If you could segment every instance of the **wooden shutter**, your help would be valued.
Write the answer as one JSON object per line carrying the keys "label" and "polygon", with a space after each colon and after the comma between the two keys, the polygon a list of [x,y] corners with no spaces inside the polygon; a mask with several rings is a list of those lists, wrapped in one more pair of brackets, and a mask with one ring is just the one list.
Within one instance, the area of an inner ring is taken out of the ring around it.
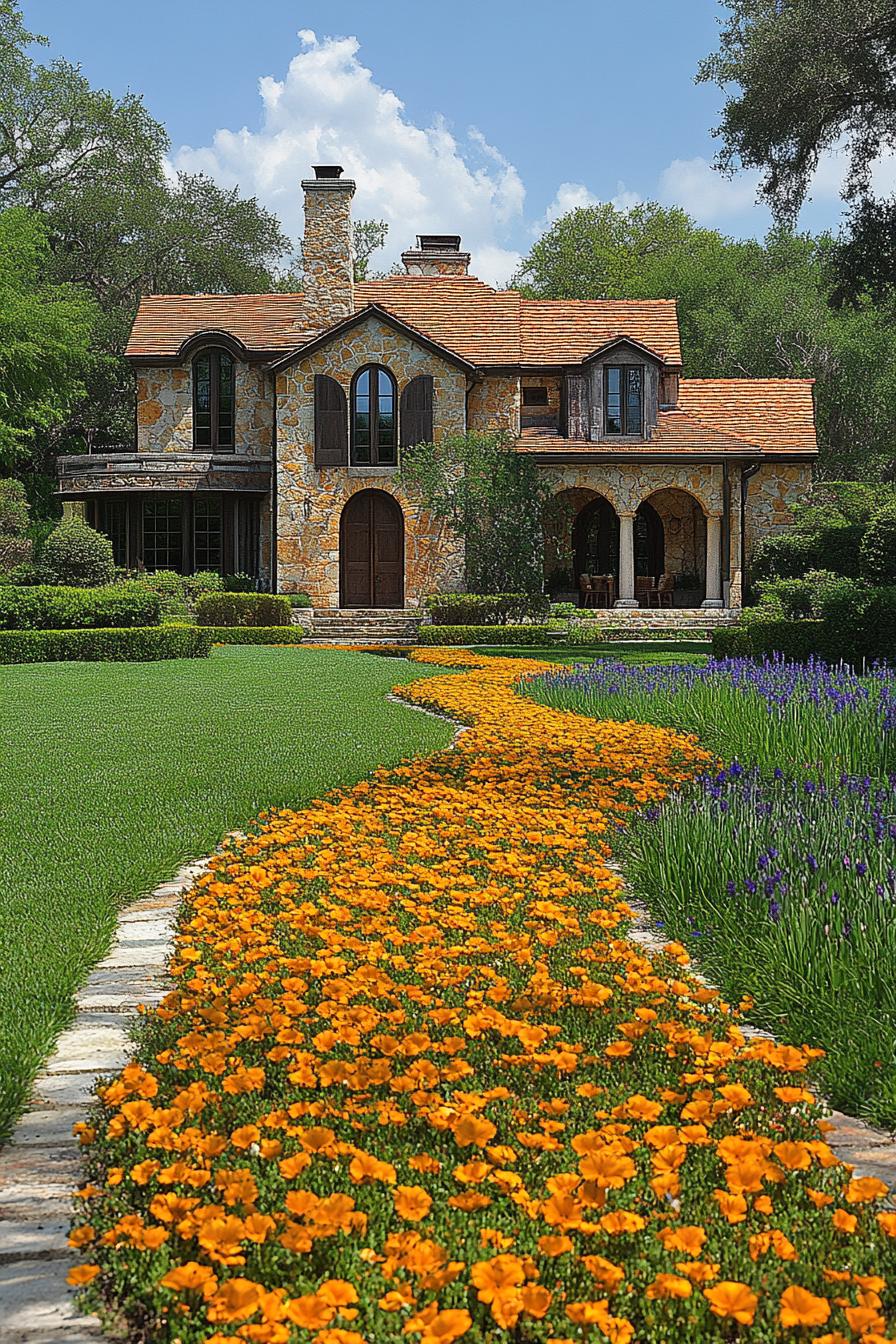
{"label": "wooden shutter", "polygon": [[588,385],[586,377],[578,374],[566,374],[562,386],[562,404],[561,408],[563,424],[562,431],[567,438],[586,440],[590,438],[590,423]]}
{"label": "wooden shutter", "polygon": [[421,443],[431,442],[433,437],[433,378],[429,375],[419,375],[410,381],[402,392],[400,402],[400,444],[403,449]]}
{"label": "wooden shutter", "polygon": [[315,467],[344,466],[348,465],[348,437],[347,404],[344,390],[336,380],[326,375],[315,375],[314,384],[315,412]]}

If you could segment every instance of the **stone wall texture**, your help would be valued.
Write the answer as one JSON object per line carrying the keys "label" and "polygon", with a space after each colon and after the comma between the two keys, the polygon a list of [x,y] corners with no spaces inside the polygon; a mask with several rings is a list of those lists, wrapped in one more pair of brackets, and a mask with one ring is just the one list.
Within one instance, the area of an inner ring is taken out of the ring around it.
{"label": "stone wall texture", "polygon": [[354,307],[351,202],[355,187],[350,179],[305,182],[305,224],[303,246],[303,288],[308,312],[313,315],[314,324],[322,330],[352,313]]}
{"label": "stone wall texture", "polygon": [[348,467],[316,468],[314,464],[314,374],[325,373],[341,382],[349,401],[352,375],[365,364],[374,361],[387,367],[396,379],[399,394],[415,375],[430,374],[434,381],[434,440],[465,431],[466,374],[373,317],[277,376],[278,440],[277,450],[278,568],[279,590],[286,592],[307,591],[316,607],[335,608],[339,605],[339,530],[342,511],[349,498],[362,489],[381,489],[395,498],[403,510],[405,533],[405,606],[416,606],[428,593],[459,588],[463,582],[463,543],[423,509],[421,501],[397,483],[395,468]]}
{"label": "stone wall texture", "polygon": [[[137,453],[193,452],[193,417],[192,362],[188,361],[180,366],[163,368],[141,367],[136,370]],[[273,393],[270,377],[260,368],[235,359],[235,453],[252,457],[270,457],[273,434]]]}
{"label": "stone wall texture", "polygon": [[486,375],[482,380],[475,383],[471,389],[468,404],[469,428],[473,431],[506,430],[515,436],[519,434],[520,420],[520,378],[515,375]]}

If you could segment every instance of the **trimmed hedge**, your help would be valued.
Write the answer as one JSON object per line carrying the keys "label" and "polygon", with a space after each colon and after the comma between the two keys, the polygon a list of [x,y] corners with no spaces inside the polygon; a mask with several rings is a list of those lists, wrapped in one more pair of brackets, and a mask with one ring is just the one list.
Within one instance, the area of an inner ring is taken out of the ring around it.
{"label": "trimmed hedge", "polygon": [[210,634],[213,643],[224,644],[262,645],[266,644],[287,645],[298,645],[304,637],[303,627],[299,625],[290,626],[288,630],[280,626],[245,626],[225,627],[203,626],[202,629]]}
{"label": "trimmed hedge", "polygon": [[764,615],[761,607],[749,610],[740,626],[714,630],[712,640],[713,655],[718,656],[762,655],[777,653],[796,660],[805,660],[812,654],[833,662],[843,661],[858,667],[865,663],[884,661],[896,664],[896,587],[865,590],[854,597],[845,594],[827,598],[822,619],[784,619],[774,614]]}
{"label": "trimmed hedge", "polygon": [[445,626],[478,625],[500,625],[517,622],[543,620],[550,615],[550,598],[546,595],[518,594],[507,593],[486,595],[462,593],[435,594],[425,600],[433,625]]}
{"label": "trimmed hedge", "polygon": [[92,528],[79,515],[62,519],[47,538],[38,558],[54,582],[87,587],[95,587],[111,583],[114,577],[115,567],[112,542],[102,533]]}
{"label": "trimmed hedge", "polygon": [[161,598],[138,581],[95,588],[43,585],[22,588],[10,586],[0,587],[0,629],[21,630],[112,629],[156,626],[161,620]]}
{"label": "trimmed hedge", "polygon": [[232,628],[237,627],[259,627],[288,626],[291,622],[291,605],[288,597],[262,593],[221,593],[202,595],[195,602],[195,614],[198,625]]}
{"label": "trimmed hedge", "polygon": [[0,631],[0,664],[64,661],[147,661],[208,656],[212,641],[209,631],[195,626],[169,626],[138,628]]}
{"label": "trimmed hedge", "polygon": [[481,625],[432,625],[420,627],[418,638],[421,645],[433,646],[482,644],[487,645],[530,646],[543,645],[558,637],[558,628],[542,624],[527,624]]}

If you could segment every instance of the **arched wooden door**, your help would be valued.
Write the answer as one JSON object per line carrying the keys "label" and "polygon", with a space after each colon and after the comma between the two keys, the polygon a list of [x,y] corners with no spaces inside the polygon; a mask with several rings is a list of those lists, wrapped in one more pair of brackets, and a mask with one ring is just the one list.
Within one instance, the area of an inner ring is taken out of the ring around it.
{"label": "arched wooden door", "polygon": [[340,604],[345,607],[374,608],[400,608],[404,602],[404,527],[402,509],[389,494],[377,490],[364,490],[352,496],[343,510],[340,523]]}

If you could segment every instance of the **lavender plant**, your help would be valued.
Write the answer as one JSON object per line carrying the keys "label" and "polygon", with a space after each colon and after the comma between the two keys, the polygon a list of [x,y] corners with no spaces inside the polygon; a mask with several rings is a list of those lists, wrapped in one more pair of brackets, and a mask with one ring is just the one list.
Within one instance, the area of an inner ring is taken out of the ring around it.
{"label": "lavender plant", "polygon": [[555,672],[524,682],[523,691],[541,703],[586,714],[599,719],[635,720],[695,733],[725,761],[737,760],[769,771],[785,761],[791,770],[802,769],[835,778],[842,772],[885,776],[896,770],[896,674],[887,667],[876,667],[864,678],[845,667],[834,667],[815,659],[803,664],[776,659],[709,659],[705,665],[681,664],[642,666],[608,659]]}
{"label": "lavender plant", "polygon": [[836,1104],[896,1127],[896,782],[844,775],[831,785],[812,777],[786,778],[779,767],[769,778],[735,764],[647,811],[618,836],[616,847],[632,890],[645,898],[662,931],[698,950],[700,963],[729,995],[752,994],[757,1018],[787,1040],[811,1041],[828,1051],[823,1067],[827,1094]]}

